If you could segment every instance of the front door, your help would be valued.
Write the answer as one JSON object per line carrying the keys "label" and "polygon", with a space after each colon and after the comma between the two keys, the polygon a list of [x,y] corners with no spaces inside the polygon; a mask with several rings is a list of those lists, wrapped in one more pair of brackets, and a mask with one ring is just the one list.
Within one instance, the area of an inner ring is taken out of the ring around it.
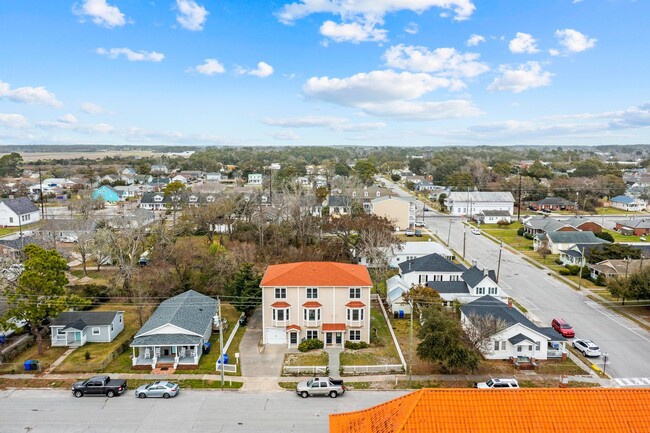
{"label": "front door", "polygon": [[81,340],[81,332],[75,332],[74,334],[74,338],[76,342],[82,341]]}
{"label": "front door", "polygon": [[297,338],[298,334],[294,332],[290,333],[290,344],[294,345],[297,344]]}
{"label": "front door", "polygon": [[328,346],[332,345],[332,333],[330,332],[328,332],[324,335],[326,335],[326,345]]}
{"label": "front door", "polygon": [[338,346],[342,345],[342,334],[341,332],[337,332],[336,335],[336,345]]}

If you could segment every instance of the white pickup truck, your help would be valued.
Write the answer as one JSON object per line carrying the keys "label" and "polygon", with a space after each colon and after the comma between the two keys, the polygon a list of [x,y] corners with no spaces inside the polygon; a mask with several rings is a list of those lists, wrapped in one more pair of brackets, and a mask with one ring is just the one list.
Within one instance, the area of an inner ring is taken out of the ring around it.
{"label": "white pickup truck", "polygon": [[345,393],[345,387],[342,380],[337,380],[330,378],[316,377],[310,380],[298,383],[295,392],[303,398],[316,395],[328,395],[332,398],[334,398]]}

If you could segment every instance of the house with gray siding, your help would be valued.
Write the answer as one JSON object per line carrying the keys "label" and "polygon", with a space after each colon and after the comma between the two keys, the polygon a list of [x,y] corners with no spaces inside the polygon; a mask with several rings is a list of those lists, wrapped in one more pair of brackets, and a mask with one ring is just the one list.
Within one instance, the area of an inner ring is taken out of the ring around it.
{"label": "house with gray siding", "polygon": [[87,342],[111,342],[124,328],[124,311],[71,311],[61,313],[50,323],[51,335],[51,346],[57,346],[78,347],[83,345]]}
{"label": "house with gray siding", "polygon": [[136,334],[130,346],[133,350],[132,363],[134,369],[153,369],[157,367],[167,366],[175,368],[197,368],[203,351],[204,343],[208,342],[212,332],[213,319],[217,312],[218,302],[214,299],[192,290],[183,293],[163,301],[142,327]]}

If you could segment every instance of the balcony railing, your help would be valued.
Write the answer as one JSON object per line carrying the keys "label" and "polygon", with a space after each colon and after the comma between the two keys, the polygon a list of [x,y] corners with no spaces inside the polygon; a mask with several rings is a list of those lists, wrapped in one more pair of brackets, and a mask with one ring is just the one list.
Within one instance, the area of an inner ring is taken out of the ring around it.
{"label": "balcony railing", "polygon": [[275,327],[285,327],[289,325],[289,320],[272,320],[272,325]]}
{"label": "balcony railing", "polygon": [[364,325],[364,321],[362,320],[347,320],[346,323],[347,326],[352,327],[361,327]]}
{"label": "balcony railing", "polygon": [[304,326],[307,327],[319,327],[321,324],[321,320],[304,320]]}

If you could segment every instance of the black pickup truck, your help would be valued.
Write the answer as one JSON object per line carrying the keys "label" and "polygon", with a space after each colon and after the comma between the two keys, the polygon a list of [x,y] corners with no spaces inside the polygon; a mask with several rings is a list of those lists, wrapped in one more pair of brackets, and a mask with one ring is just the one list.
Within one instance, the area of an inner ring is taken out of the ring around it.
{"label": "black pickup truck", "polygon": [[104,395],[110,398],[114,397],[116,395],[120,395],[126,391],[127,387],[126,379],[119,379],[111,380],[110,376],[96,376],[84,381],[74,383],[72,386],[72,392],[75,397],[79,398],[85,395]]}

